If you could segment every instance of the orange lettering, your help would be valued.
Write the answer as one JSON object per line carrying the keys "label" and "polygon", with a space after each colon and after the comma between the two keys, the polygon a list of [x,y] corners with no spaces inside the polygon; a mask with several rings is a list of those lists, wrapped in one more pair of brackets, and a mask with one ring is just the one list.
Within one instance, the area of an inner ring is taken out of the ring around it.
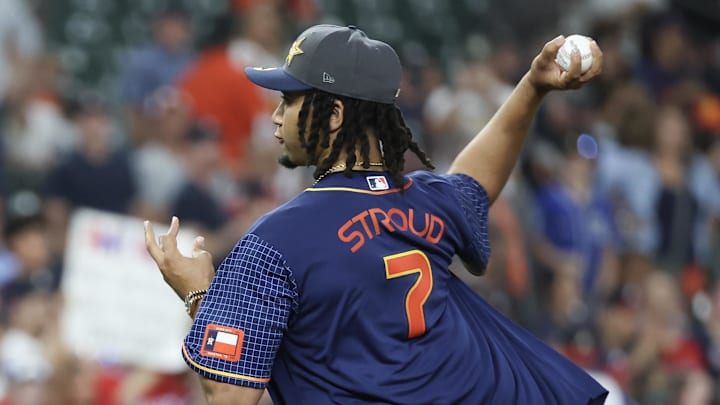
{"label": "orange lettering", "polygon": [[356,239],[358,240],[351,248],[351,252],[354,253],[358,250],[363,246],[365,242],[365,238],[361,232],[357,230],[353,231],[348,235],[344,234],[349,230],[353,223],[352,221],[347,221],[338,231],[338,236],[340,240],[346,243],[349,243]]}
{"label": "orange lettering", "polygon": [[421,237],[425,237],[428,232],[430,228],[429,223],[429,214],[425,212],[425,226],[422,232],[418,232],[414,227],[414,211],[411,207],[409,210],[409,217],[408,222],[410,231],[417,236]]}
{"label": "orange lettering", "polygon": [[373,225],[375,230],[375,235],[380,235],[381,231],[380,230],[379,222],[376,214],[380,213],[384,215],[386,218],[386,216],[383,210],[379,208],[372,208],[368,210],[368,212],[372,220]]}
{"label": "orange lettering", "polygon": [[363,211],[352,218],[353,223],[354,222],[360,222],[369,238],[372,239],[374,237],[365,219],[368,215],[368,211]]}
{"label": "orange lettering", "polygon": [[[424,213],[424,226],[419,230],[415,225],[415,210],[411,208],[406,211],[396,208],[392,208],[387,211],[376,207],[358,213],[342,225],[338,230],[338,238],[345,243],[352,243],[351,252],[355,253],[363,247],[368,239],[372,240],[383,232],[383,227],[388,232],[394,232],[398,231],[409,232],[434,244],[438,244],[444,233],[444,223],[442,219],[430,213]],[[360,224],[362,228],[357,227],[353,228],[356,223]]]}
{"label": "orange lettering", "polygon": [[[405,231],[409,230],[408,229],[408,222],[405,213],[400,210],[396,208],[393,208],[388,211],[387,215],[398,230]],[[392,219],[393,214],[400,217],[401,221],[400,225]]]}
{"label": "orange lettering", "polygon": [[[431,219],[426,239],[433,244],[437,244],[440,240],[444,232],[444,222],[438,217],[432,214],[430,218]],[[434,225],[438,225],[438,229],[437,233],[434,237],[432,232],[436,229]]]}
{"label": "orange lettering", "polygon": [[383,210],[379,208],[377,208],[370,210],[374,213],[377,213],[382,214],[384,218],[380,221],[386,228],[389,232],[395,232],[395,228],[392,226],[391,221],[387,213],[383,211]]}

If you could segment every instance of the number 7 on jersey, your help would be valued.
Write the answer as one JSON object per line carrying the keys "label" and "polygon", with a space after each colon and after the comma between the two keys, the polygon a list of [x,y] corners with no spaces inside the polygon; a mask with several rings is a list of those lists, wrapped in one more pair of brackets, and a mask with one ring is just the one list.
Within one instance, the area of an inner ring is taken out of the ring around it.
{"label": "number 7 on jersey", "polygon": [[408,292],[405,298],[405,306],[408,325],[408,338],[413,338],[423,335],[426,331],[426,325],[423,307],[429,296],[433,286],[433,280],[430,262],[427,257],[422,251],[416,250],[411,250],[402,253],[386,256],[384,258],[386,274],[386,279],[392,279],[418,273],[418,278]]}

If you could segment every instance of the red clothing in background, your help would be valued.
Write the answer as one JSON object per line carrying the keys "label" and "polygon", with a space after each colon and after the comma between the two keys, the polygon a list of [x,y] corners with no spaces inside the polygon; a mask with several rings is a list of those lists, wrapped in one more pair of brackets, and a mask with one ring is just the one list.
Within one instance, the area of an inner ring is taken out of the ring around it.
{"label": "red clothing in background", "polygon": [[124,402],[121,393],[123,384],[130,375],[119,370],[105,369],[98,376],[95,382],[95,400],[94,405],[151,405],[156,404],[179,405],[191,405],[192,399],[192,393],[190,388],[187,383],[185,375],[181,374],[177,375],[171,374],[154,374],[148,384],[138,398],[134,398],[130,404]]}
{"label": "red clothing in background", "polygon": [[208,49],[201,54],[185,75],[179,79],[178,87],[189,96],[193,113],[196,118],[208,121],[216,125],[220,132],[220,144],[223,161],[231,168],[237,167],[239,161],[245,157],[250,141],[254,119],[263,109],[264,101],[258,87],[253,85],[244,74],[243,67],[232,64],[225,47]]}

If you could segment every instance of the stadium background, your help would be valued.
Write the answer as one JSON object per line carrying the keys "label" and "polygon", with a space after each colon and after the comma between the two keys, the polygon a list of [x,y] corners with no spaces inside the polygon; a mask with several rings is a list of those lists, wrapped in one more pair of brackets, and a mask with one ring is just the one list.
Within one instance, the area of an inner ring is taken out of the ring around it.
{"label": "stadium background", "polygon": [[573,360],[611,384],[619,404],[631,398],[642,404],[720,404],[720,83],[720,8],[715,1],[623,0],[523,1],[443,0],[186,0],[1,0],[0,5],[0,177],[3,233],[0,254],[0,401],[1,405],[68,404],[201,404],[197,386],[187,374],[167,374],[76,354],[62,342],[58,320],[63,310],[62,276],[68,222],[76,208],[87,207],[163,223],[174,213],[206,234],[216,258],[220,258],[255,218],[310,185],[310,172],[278,169],[269,115],[278,97],[250,86],[241,74],[242,65],[277,65],[295,34],[315,22],[354,24],[397,47],[406,69],[399,104],[416,137],[441,171],[497,109],[543,43],[558,34],[583,33],[594,37],[606,53],[604,75],[579,92],[550,94],[537,118],[520,164],[491,212],[492,259],[486,276],[475,280],[454,269],[488,300]]}

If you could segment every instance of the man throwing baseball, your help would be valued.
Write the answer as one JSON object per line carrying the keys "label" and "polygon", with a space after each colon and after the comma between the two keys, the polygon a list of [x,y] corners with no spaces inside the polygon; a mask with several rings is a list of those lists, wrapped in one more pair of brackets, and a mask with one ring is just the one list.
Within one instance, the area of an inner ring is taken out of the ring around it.
{"label": "man throwing baseball", "polygon": [[608,392],[582,370],[492,308],[447,269],[457,254],[472,274],[481,275],[489,259],[488,208],[501,191],[516,162],[532,119],[547,92],[578,88],[601,72],[602,52],[592,43],[593,63],[587,73],[581,73],[580,54],[574,53],[567,72],[553,61],[565,38],[559,36],[546,44],[504,105],[457,157],[447,175],[421,171],[403,175],[403,156],[409,149],[430,169],[430,161],[415,143],[395,103],[399,91],[401,67],[397,54],[389,45],[372,39],[355,27],[317,25],[303,32],[294,42],[282,67],[246,69],[246,74],[255,84],[281,92],[283,98],[272,117],[283,152],[279,162],[287,167],[315,166],[315,183],[291,201],[262,217],[245,235],[215,271],[199,236],[189,258],[179,253],[175,244],[180,222],[174,217],[168,232],[157,241],[149,222],[145,226],[147,247],[169,285],[183,298],[194,321],[181,349],[188,366],[198,373],[210,404],[256,404],[266,387],[277,404],[602,404]]}

